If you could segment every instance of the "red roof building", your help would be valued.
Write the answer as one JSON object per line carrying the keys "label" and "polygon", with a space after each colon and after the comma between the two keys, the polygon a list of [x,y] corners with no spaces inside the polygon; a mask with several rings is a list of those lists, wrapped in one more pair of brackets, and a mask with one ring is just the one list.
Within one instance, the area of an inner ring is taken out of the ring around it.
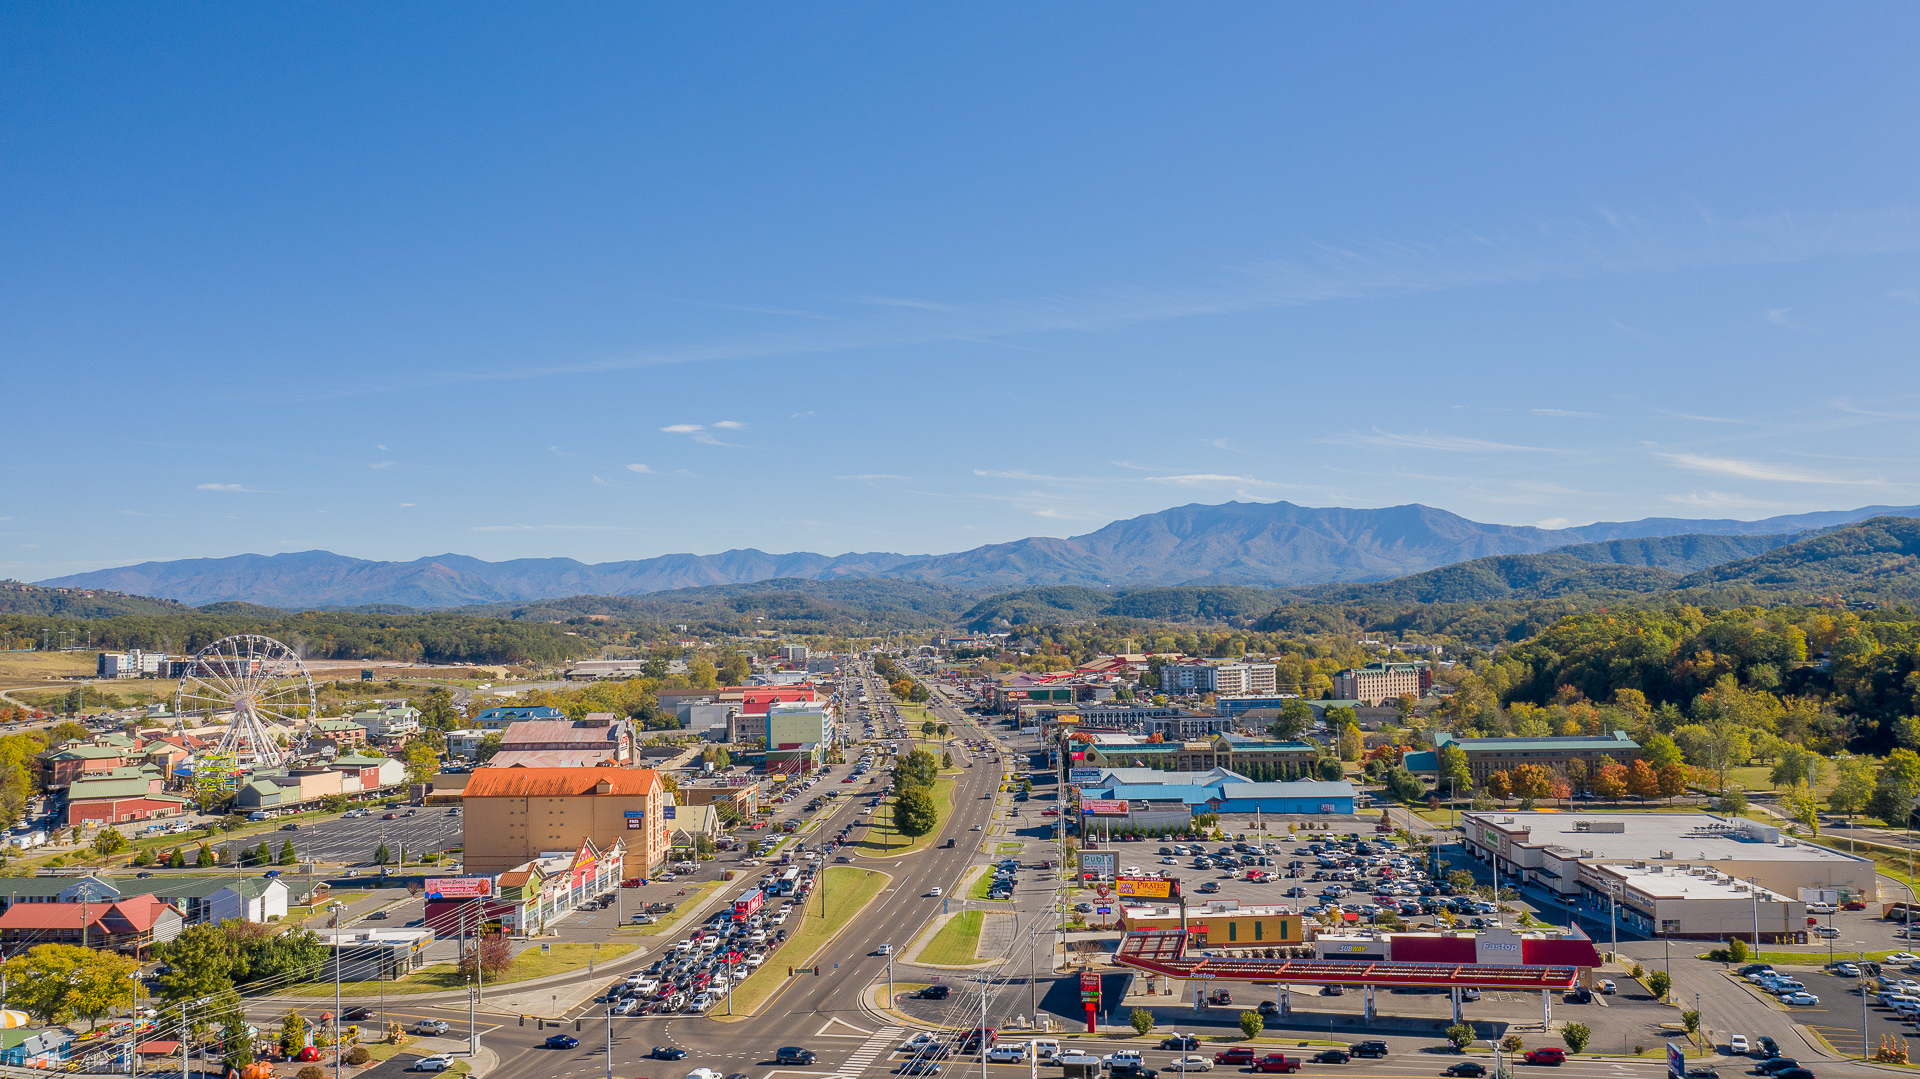
{"label": "red roof building", "polygon": [[84,944],[98,948],[111,948],[141,955],[150,944],[173,941],[183,926],[183,917],[172,905],[150,894],[122,898],[114,902],[78,903],[16,903],[0,914],[0,941],[13,942]]}

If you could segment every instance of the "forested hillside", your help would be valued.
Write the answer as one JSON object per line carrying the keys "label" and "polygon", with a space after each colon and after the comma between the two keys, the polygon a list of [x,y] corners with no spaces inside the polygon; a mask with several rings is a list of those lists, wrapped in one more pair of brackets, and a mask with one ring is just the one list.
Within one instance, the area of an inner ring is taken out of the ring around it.
{"label": "forested hillside", "polygon": [[[164,616],[131,616],[90,619],[84,623],[88,646],[104,649],[142,648],[175,654],[190,653],[224,636],[240,633],[261,633],[278,638],[311,659],[360,658],[443,663],[552,663],[590,652],[593,646],[557,624],[523,623],[451,613],[392,615],[315,612],[292,614],[264,609],[268,616],[188,610]],[[75,628],[72,620],[23,615],[0,615],[0,641],[10,648],[32,647],[46,630],[57,634]]]}

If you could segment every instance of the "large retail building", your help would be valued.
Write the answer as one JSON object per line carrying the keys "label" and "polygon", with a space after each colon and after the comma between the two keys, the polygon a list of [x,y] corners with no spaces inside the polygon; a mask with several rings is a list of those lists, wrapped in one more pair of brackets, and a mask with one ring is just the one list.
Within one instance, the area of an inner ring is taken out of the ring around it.
{"label": "large retail building", "polygon": [[1611,898],[1623,905],[1622,923],[1649,934],[1717,939],[1753,933],[1756,916],[1762,940],[1785,933],[1792,940],[1804,929],[1804,903],[1819,900],[1879,900],[1876,867],[1872,860],[1786,836],[1778,828],[1757,821],[1699,813],[1620,813],[1473,812],[1462,815],[1466,851],[1478,861],[1497,867],[1503,884],[1532,885],[1569,904],[1583,904],[1604,918]]}

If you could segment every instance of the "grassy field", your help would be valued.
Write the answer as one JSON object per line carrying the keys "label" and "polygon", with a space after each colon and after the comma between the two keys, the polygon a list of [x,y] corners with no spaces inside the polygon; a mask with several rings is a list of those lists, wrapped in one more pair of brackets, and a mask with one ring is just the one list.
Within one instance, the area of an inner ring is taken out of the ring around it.
{"label": "grassy field", "polygon": [[[1872,858],[1881,874],[1911,886],[1920,887],[1920,880],[1909,876],[1908,869],[1910,855],[1885,848],[1871,847],[1863,842],[1849,843],[1845,837],[1832,834],[1824,834],[1816,837],[1800,837],[1837,850]],[[1916,870],[1920,872],[1920,858],[1914,862]]]}
{"label": "grassy field", "polygon": [[289,906],[289,914],[277,924],[292,926],[300,926],[317,919],[322,927],[325,920],[327,903],[338,902],[350,905],[373,894],[369,891],[337,891],[329,893],[325,902],[310,908],[302,906]]}
{"label": "grassy field", "polygon": [[971,910],[961,912],[949,919],[916,958],[917,963],[944,966],[965,966],[978,962],[977,948],[985,916],[983,911]]}
{"label": "grassy field", "polygon": [[822,884],[826,897],[826,910],[823,917],[820,903],[810,898],[798,927],[773,959],[739,986],[734,993],[734,1019],[744,1019],[774,994],[787,980],[786,969],[810,966],[815,955],[893,879],[885,872],[847,867],[831,867],[824,872]]}
{"label": "grassy field", "polygon": [[1019,854],[1024,852],[1025,848],[1025,844],[1020,842],[1001,842],[996,845],[995,852],[1001,854]]}
{"label": "grassy field", "polygon": [[894,801],[891,797],[874,813],[871,826],[856,846],[860,853],[870,856],[896,856],[914,853],[927,848],[940,833],[941,827],[951,814],[954,779],[944,776],[936,779],[932,792],[937,818],[936,826],[924,836],[911,840],[899,834],[892,824],[892,810]]}
{"label": "grassy field", "polygon": [[0,652],[0,681],[15,682],[38,681],[76,675],[93,675],[97,669],[96,652],[37,652]]}
{"label": "grassy field", "polygon": [[[590,962],[597,965],[612,962],[638,947],[637,941],[614,941],[600,944],[597,951],[592,943],[559,943],[551,945],[551,955],[541,955],[537,945],[520,953],[504,974],[488,979],[488,987],[586,969]],[[399,982],[355,982],[342,984],[341,996],[356,998],[404,995],[462,990],[469,984],[453,963],[431,965]],[[324,997],[333,995],[334,983],[327,981],[309,983],[284,990],[281,995],[303,997]]]}

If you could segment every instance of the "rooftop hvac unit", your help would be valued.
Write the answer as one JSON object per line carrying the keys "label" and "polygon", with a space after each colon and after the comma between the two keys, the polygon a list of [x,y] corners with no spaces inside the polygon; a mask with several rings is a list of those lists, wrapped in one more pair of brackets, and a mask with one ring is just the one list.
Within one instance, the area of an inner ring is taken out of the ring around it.
{"label": "rooftop hvac unit", "polygon": [[1657,852],[1657,856],[1662,860],[1671,860],[1674,856],[1673,852],[1669,850],[1664,850]]}
{"label": "rooftop hvac unit", "polygon": [[1591,859],[1595,856],[1593,850],[1581,850],[1579,856],[1583,859]]}

